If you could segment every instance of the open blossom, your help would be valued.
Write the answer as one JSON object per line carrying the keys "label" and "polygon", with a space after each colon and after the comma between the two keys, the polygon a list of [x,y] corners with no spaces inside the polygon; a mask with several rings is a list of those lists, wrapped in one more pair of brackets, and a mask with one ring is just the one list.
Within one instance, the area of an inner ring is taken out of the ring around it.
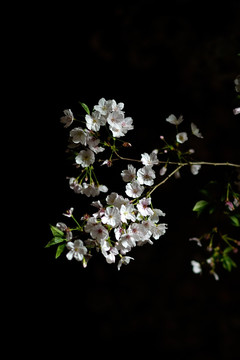
{"label": "open blossom", "polygon": [[92,228],[90,232],[90,236],[91,235],[93,239],[95,239],[100,242],[102,240],[106,240],[109,236],[108,230],[100,223],[99,223],[92,227]]}
{"label": "open blossom", "polygon": [[95,111],[90,115],[87,114],[85,117],[86,123],[87,128],[90,130],[94,131],[98,131],[100,130],[100,126],[105,125],[106,121],[106,119],[102,116],[101,115],[98,111]]}
{"label": "open blossom", "polygon": [[203,138],[202,134],[199,132],[199,130],[196,125],[192,122],[191,124],[191,128],[193,135],[197,136],[199,138]]}
{"label": "open blossom", "polygon": [[140,184],[142,184],[146,185],[151,186],[154,184],[154,180],[156,177],[155,172],[152,168],[151,166],[144,166],[144,167],[139,169],[137,172],[137,180],[138,180]]}
{"label": "open blossom", "polygon": [[117,267],[119,271],[123,263],[124,264],[126,265],[129,264],[130,260],[134,260],[134,258],[127,256],[122,256],[119,261]]}
{"label": "open blossom", "polygon": [[87,248],[84,245],[82,240],[76,240],[73,242],[69,241],[66,246],[69,251],[66,256],[68,260],[72,260],[73,256],[77,261],[82,261],[85,254],[86,256],[87,252]]}
{"label": "open blossom", "polygon": [[87,167],[92,164],[93,164],[95,160],[95,156],[92,150],[88,149],[86,150],[81,150],[78,155],[77,155],[75,159],[76,163],[81,165],[83,168]]}
{"label": "open blossom", "polygon": [[136,168],[133,167],[133,165],[129,164],[127,170],[123,170],[121,173],[122,178],[124,182],[130,182],[135,179],[136,175]]}
{"label": "open blossom", "polygon": [[139,212],[142,216],[150,216],[154,214],[153,210],[148,206],[151,205],[151,198],[144,198],[142,199],[141,199],[137,205],[137,208]]}
{"label": "open blossom", "polygon": [[166,120],[168,122],[172,124],[177,126],[181,124],[183,120],[183,116],[181,116],[177,119],[175,115],[171,114]]}
{"label": "open blossom", "polygon": [[186,132],[180,132],[182,133],[178,133],[176,136],[176,139],[178,143],[183,143],[188,140],[188,137]]}
{"label": "open blossom", "polygon": [[135,180],[132,182],[127,184],[126,187],[126,193],[129,197],[134,198],[138,198],[143,193],[144,189],[144,187],[140,185],[139,181]]}
{"label": "open blossom", "polygon": [[65,128],[69,127],[72,123],[74,119],[74,117],[72,111],[69,109],[67,109],[63,111],[65,116],[63,116],[60,118],[60,122],[66,125],[64,125]]}
{"label": "open blossom", "polygon": [[150,166],[158,165],[159,161],[157,157],[158,151],[159,150],[154,150],[150,153],[152,154],[145,153],[141,154],[141,161],[143,165]]}
{"label": "open blossom", "polygon": [[112,226],[113,228],[118,226],[119,225],[121,221],[119,209],[115,207],[107,207],[107,208],[104,215],[101,219],[102,223],[105,224]]}
{"label": "open blossom", "polygon": [[120,210],[121,221],[124,223],[127,223],[127,220],[130,220],[134,222],[136,219],[136,217],[134,213],[135,209],[134,205],[130,204],[125,204],[127,205],[122,204]]}
{"label": "open blossom", "polygon": [[70,132],[70,137],[72,138],[72,142],[76,144],[80,143],[85,146],[86,146],[87,139],[87,135],[88,135],[87,131],[82,129],[81,127],[79,127],[72,129]]}

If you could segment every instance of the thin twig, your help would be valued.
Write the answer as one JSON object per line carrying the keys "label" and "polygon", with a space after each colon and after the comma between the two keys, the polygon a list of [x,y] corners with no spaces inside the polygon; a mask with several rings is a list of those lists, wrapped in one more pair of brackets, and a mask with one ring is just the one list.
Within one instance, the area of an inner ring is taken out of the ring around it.
{"label": "thin twig", "polygon": [[149,191],[147,196],[149,197],[152,193],[153,192],[160,186],[163,184],[171,177],[177,172],[184,166],[188,164],[182,164],[180,165],[171,173],[163,180],[155,186],[154,187],[150,192]]}

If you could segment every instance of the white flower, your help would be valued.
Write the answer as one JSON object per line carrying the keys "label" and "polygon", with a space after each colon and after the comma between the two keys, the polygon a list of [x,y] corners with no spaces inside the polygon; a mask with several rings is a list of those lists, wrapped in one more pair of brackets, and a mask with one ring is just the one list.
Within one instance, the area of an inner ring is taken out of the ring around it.
{"label": "white flower", "polygon": [[83,183],[81,191],[81,193],[87,196],[88,197],[93,196],[91,197],[95,197],[99,195],[101,191],[102,192],[107,192],[108,190],[108,188],[104,185],[96,185],[93,183],[89,184],[87,183]]}
{"label": "white flower", "polygon": [[133,223],[136,219],[136,215],[135,217],[134,212],[135,210],[134,205],[133,205],[129,203],[129,204],[126,205],[122,204],[120,210],[121,221],[124,223],[127,223],[127,220],[131,220]]}
{"label": "white flower", "polygon": [[102,223],[105,224],[112,226],[113,228],[118,226],[119,225],[121,221],[119,209],[116,207],[107,207],[107,208],[104,215],[101,219]]}
{"label": "white flower", "polygon": [[112,109],[112,101],[110,100],[106,101],[105,98],[101,98],[98,103],[99,104],[94,106],[94,110],[96,110],[102,115],[106,116]]}
{"label": "white flower", "polygon": [[92,164],[93,164],[95,160],[95,156],[92,150],[88,149],[86,150],[81,150],[78,155],[77,155],[75,159],[76,163],[81,165],[83,168],[87,167]]}
{"label": "white flower", "polygon": [[117,104],[115,100],[111,100],[110,103],[111,101],[111,105],[112,111],[116,111],[120,112],[124,107],[124,103],[121,102]]}
{"label": "white flower", "polygon": [[235,115],[240,114],[240,107],[233,109],[234,116]]}
{"label": "white flower", "polygon": [[93,226],[90,232],[90,236],[91,235],[93,239],[95,239],[100,242],[102,240],[106,240],[109,236],[108,230],[101,224],[99,222],[97,225]]}
{"label": "white flower", "polygon": [[188,140],[188,137],[186,132],[180,132],[182,133],[178,133],[176,136],[176,139],[178,143],[183,143]]}
{"label": "white flower", "polygon": [[76,241],[72,242],[69,241],[66,246],[69,251],[66,256],[68,260],[72,260],[73,256],[77,261],[82,261],[85,254],[86,256],[87,252],[87,248],[84,245],[82,241],[83,240],[74,240]]}
{"label": "white flower", "polygon": [[118,251],[116,247],[112,247],[112,249],[111,247],[108,254],[106,254],[105,259],[106,257],[106,261],[108,264],[115,263],[115,256],[118,255]]}
{"label": "white flower", "polygon": [[74,209],[72,206],[70,209],[66,211],[67,212],[62,214],[67,217],[72,217],[72,216]]}
{"label": "white flower", "polygon": [[105,125],[106,121],[104,121],[104,119],[98,111],[94,111],[91,115],[91,116],[87,114],[85,117],[86,123],[87,128],[90,130],[95,131],[99,131],[101,125]]}
{"label": "white flower", "polygon": [[133,165],[129,164],[127,170],[123,170],[121,173],[122,178],[124,182],[130,182],[135,179],[136,175],[136,168],[133,167]]}
{"label": "white flower", "polygon": [[151,166],[144,166],[144,167],[139,169],[137,172],[137,180],[138,180],[140,184],[144,184],[150,186],[152,186],[156,177],[155,172],[152,168]]}
{"label": "white flower", "polygon": [[141,161],[143,165],[149,166],[158,165],[159,161],[157,158],[157,156],[158,150],[153,150],[151,154],[150,155],[146,153],[141,154]]}
{"label": "white flower", "polygon": [[86,146],[87,136],[87,132],[81,128],[79,127],[75,128],[70,131],[70,137],[72,137],[72,139],[73,143],[77,144],[80,143],[85,146]]}
{"label": "white flower", "polygon": [[191,128],[193,135],[194,135],[200,138],[203,138],[202,134],[199,132],[199,130],[196,125],[192,122],[191,124]]}
{"label": "white flower", "polygon": [[100,146],[100,147],[98,146],[100,142],[100,139],[98,139],[93,136],[89,134],[87,138],[87,142],[86,140],[87,145],[90,149],[91,150],[96,154],[100,152],[102,152],[106,149],[105,148]]}
{"label": "white flower", "polygon": [[192,260],[191,263],[192,267],[192,271],[197,274],[202,272],[201,265],[200,263],[194,260]]}
{"label": "white flower", "polygon": [[196,165],[198,164],[194,165],[191,165],[191,171],[193,175],[197,175],[201,167],[201,165]]}
{"label": "white flower", "polygon": [[153,215],[151,215],[150,220],[155,223],[157,223],[159,221],[159,217],[161,216],[165,216],[166,215],[162,210],[158,209],[153,209]]}
{"label": "white flower", "polygon": [[121,125],[122,131],[125,135],[129,130],[135,129],[134,128],[133,124],[132,126],[133,120],[131,117],[127,117],[125,118],[121,121]]}
{"label": "white flower", "polygon": [[151,198],[144,198],[142,199],[141,199],[137,205],[137,208],[141,215],[144,216],[150,216],[154,214],[153,210],[148,206],[151,205]]}
{"label": "white flower", "polygon": [[118,125],[116,122],[116,124],[109,127],[112,133],[113,137],[118,137],[116,138],[124,136],[125,134],[123,131],[123,129],[120,122]]}
{"label": "white flower", "polygon": [[181,116],[177,119],[175,115],[171,114],[166,120],[168,122],[177,126],[177,125],[181,124],[183,120],[183,116]]}
{"label": "white flower", "polygon": [[138,198],[143,193],[144,189],[144,187],[140,185],[140,183],[136,180],[135,180],[132,182],[127,184],[126,187],[126,191],[125,191],[128,196],[132,198]]}
{"label": "white flower", "polygon": [[118,208],[119,210],[122,204],[126,204],[130,201],[128,199],[124,199],[123,196],[120,195],[114,192],[113,192],[106,197],[106,201],[108,205],[112,205]]}
{"label": "white flower", "polygon": [[64,124],[65,124],[65,128],[69,127],[72,123],[74,119],[74,117],[72,111],[69,109],[67,109],[63,111],[65,115],[60,118],[60,122]]}
{"label": "white flower", "polygon": [[155,240],[159,239],[159,237],[165,234],[167,229],[167,225],[168,226],[166,223],[163,223],[159,224],[155,224],[156,226],[151,229],[152,231],[152,235]]}
{"label": "white flower", "polygon": [[118,265],[117,266],[117,267],[119,271],[123,263],[124,264],[126,265],[129,264],[130,260],[134,260],[134,258],[127,256],[123,256],[119,261]]}
{"label": "white flower", "polygon": [[114,126],[118,124],[121,124],[122,120],[123,122],[124,117],[124,113],[122,112],[117,111],[113,111],[113,112],[109,114],[107,118],[107,122],[110,126]]}

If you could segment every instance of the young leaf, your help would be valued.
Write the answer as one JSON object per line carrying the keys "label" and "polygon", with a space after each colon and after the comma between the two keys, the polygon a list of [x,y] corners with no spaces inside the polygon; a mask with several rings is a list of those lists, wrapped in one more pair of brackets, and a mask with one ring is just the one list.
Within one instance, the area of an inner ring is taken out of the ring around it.
{"label": "young leaf", "polygon": [[64,234],[60,229],[54,226],[50,225],[50,228],[52,233],[54,237],[62,237]]}
{"label": "young leaf", "polygon": [[65,248],[66,244],[62,244],[58,246],[57,249],[56,253],[55,258],[56,259],[61,255]]}
{"label": "young leaf", "polygon": [[240,223],[237,217],[235,216],[230,216],[230,221],[231,219],[232,225],[233,225],[237,227],[240,227]]}
{"label": "young leaf", "polygon": [[194,206],[192,210],[200,213],[201,212],[207,207],[208,203],[208,202],[204,200],[201,200],[197,202]]}
{"label": "young leaf", "polygon": [[90,115],[90,111],[88,107],[85,103],[79,102],[79,103],[87,113],[89,115]]}
{"label": "young leaf", "polygon": [[53,239],[49,241],[47,245],[45,246],[46,248],[51,246],[62,242],[66,240],[65,239],[61,237],[54,237]]}

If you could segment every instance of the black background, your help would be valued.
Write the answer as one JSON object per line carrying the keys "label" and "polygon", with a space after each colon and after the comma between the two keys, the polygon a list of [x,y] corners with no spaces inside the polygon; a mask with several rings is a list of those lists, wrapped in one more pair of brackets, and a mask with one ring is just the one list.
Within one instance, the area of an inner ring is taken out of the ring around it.
{"label": "black background", "polygon": [[[15,84],[13,97],[20,93],[23,85],[28,90],[21,105],[21,115],[25,136],[21,149],[24,160],[22,198],[19,213],[24,219],[21,224],[25,249],[14,282],[14,298],[22,300],[13,329],[16,335],[26,327],[27,331],[19,349],[25,353],[29,341],[37,354],[57,356],[66,351],[67,356],[91,356],[95,351],[103,356],[132,356],[142,352],[162,358],[173,355],[180,359],[237,359],[240,330],[240,313],[239,268],[230,274],[222,272],[218,283],[212,276],[197,276],[191,272],[190,260],[198,257],[198,248],[187,241],[189,237],[200,234],[206,225],[197,222],[191,210],[199,196],[198,189],[214,177],[222,176],[218,169],[203,168],[197,178],[186,173],[178,182],[172,180],[154,195],[155,205],[167,213],[165,220],[169,225],[168,233],[153,245],[133,250],[135,260],[118,272],[115,265],[107,265],[101,257],[91,260],[87,269],[82,269],[81,264],[61,258],[55,261],[53,249],[43,249],[51,237],[48,225],[65,220],[62,213],[71,206],[84,210],[84,200],[74,196],[68,188],[66,176],[71,176],[72,167],[66,163],[65,151],[68,133],[58,121],[66,107],[78,112],[78,101],[86,102],[91,108],[102,97],[124,102],[126,115],[133,117],[135,129],[128,135],[137,155],[159,146],[159,136],[166,133],[171,126],[165,123],[165,118],[172,113],[178,116],[182,113],[186,123],[195,122],[203,134],[205,140],[196,140],[197,157],[202,160],[239,162],[239,117],[233,115],[232,110],[237,104],[233,81],[239,73],[239,60],[238,55],[240,42],[239,1],[227,1],[211,9],[202,6],[200,2],[176,1],[162,5],[155,1],[133,1],[126,4],[119,3],[63,4],[55,8],[40,5],[28,10],[31,15],[15,34],[17,41],[13,46],[19,60],[15,62]],[[106,171],[106,182],[114,184],[111,173]],[[119,169],[112,173],[117,176]]]}

